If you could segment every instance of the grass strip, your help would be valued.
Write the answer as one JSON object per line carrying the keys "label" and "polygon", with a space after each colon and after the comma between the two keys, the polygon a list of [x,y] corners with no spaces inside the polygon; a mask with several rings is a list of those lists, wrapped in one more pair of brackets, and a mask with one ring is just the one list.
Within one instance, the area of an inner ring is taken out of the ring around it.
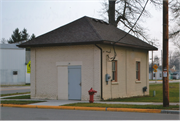
{"label": "grass strip", "polygon": [[23,93],[16,93],[6,94],[2,94],[0,95],[1,97],[14,95],[26,94],[30,94],[30,92],[27,92]]}
{"label": "grass strip", "polygon": [[10,100],[1,100],[1,104],[18,104],[22,105],[25,104],[29,104],[41,102],[46,102],[44,101],[24,101]]}
{"label": "grass strip", "polygon": [[10,97],[4,98],[2,99],[31,99],[30,96],[31,95],[23,95],[21,96]]}
{"label": "grass strip", "polygon": [[151,80],[151,79],[148,81],[163,81],[161,80]]}
{"label": "grass strip", "polygon": [[30,86],[30,84],[24,84],[22,85],[0,85],[0,87],[6,87],[19,86]]}
{"label": "grass strip", "polygon": [[179,105],[171,105],[168,107],[163,107],[163,105],[134,105],[120,104],[109,104],[95,103],[75,103],[71,104],[66,104],[62,106],[70,106],[85,107],[99,107],[114,108],[131,108],[146,109],[164,109],[179,110]]}
{"label": "grass strip", "polygon": [[[161,79],[156,79],[158,80],[153,79],[155,80],[149,79],[149,81],[164,81]],[[175,81],[180,79],[172,79],[174,80],[170,79],[168,80],[171,81]]]}
{"label": "grass strip", "polygon": [[[163,102],[163,85],[161,84],[151,84],[153,85],[149,85],[149,96],[134,97],[124,98],[120,98],[105,100],[106,101],[121,102]],[[179,102],[179,88],[180,83],[169,83],[169,101],[172,102]],[[156,91],[156,95],[154,97],[153,95],[153,91]]]}

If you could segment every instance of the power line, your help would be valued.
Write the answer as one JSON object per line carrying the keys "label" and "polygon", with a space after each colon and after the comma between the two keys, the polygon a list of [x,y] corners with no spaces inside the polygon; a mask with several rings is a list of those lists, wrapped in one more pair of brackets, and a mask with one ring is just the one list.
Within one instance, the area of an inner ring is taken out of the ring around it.
{"label": "power line", "polygon": [[136,21],[132,27],[128,32],[129,33],[127,33],[121,38],[114,43],[118,42],[127,36],[132,30],[135,26],[142,15],[144,11],[149,0],[147,0],[144,7],[143,8],[143,9],[140,14]]}
{"label": "power line", "polygon": [[115,43],[119,42],[120,41],[128,35],[132,30],[135,26],[142,15],[146,7],[149,0],[147,0],[144,6],[142,11],[141,12],[139,16],[134,24],[128,32],[129,33],[127,33],[122,37],[120,39],[113,43],[114,57],[109,58],[109,55],[108,58],[114,60],[117,54],[116,53],[114,45],[115,47]]}

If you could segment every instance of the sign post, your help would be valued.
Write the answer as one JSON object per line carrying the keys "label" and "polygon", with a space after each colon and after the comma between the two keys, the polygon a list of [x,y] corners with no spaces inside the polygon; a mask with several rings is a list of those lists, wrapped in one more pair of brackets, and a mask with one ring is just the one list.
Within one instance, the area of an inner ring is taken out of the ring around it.
{"label": "sign post", "polygon": [[158,66],[156,65],[153,66],[155,74],[155,78],[156,82],[154,83],[157,83],[157,79],[156,74]]}
{"label": "sign post", "polygon": [[31,73],[31,61],[29,61],[27,65],[27,73]]}
{"label": "sign post", "polygon": [[159,67],[155,64],[153,67],[155,70]]}

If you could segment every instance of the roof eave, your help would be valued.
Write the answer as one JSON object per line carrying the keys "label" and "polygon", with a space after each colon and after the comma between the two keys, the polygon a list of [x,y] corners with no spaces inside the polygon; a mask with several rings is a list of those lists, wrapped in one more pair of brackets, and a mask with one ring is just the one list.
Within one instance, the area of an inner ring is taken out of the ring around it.
{"label": "roof eave", "polygon": [[39,47],[43,47],[56,46],[63,46],[78,45],[93,44],[101,44],[104,42],[102,41],[92,41],[90,42],[75,42],[61,43],[54,43],[40,44],[32,44],[22,45],[24,44],[20,45],[16,45],[19,47],[24,48]]}
{"label": "roof eave", "polygon": [[[78,45],[93,44],[104,44],[113,45],[114,43],[115,42],[111,41],[102,40],[100,41],[83,42],[77,42],[61,43],[55,43],[39,44],[21,44],[16,46],[23,48],[39,47],[43,47],[56,46],[63,46]],[[116,46],[127,47],[142,49],[149,50],[158,50],[158,48],[154,47],[149,47],[149,48],[147,47],[134,45],[121,43],[115,43],[115,44]]]}
{"label": "roof eave", "polygon": [[[115,45],[117,46],[128,47],[141,49],[150,50],[148,51],[153,50],[158,50],[158,48],[154,47],[147,47],[135,45],[129,44],[119,43],[115,43]],[[103,40],[104,44],[109,44],[113,45],[114,43],[113,41],[104,41]]]}

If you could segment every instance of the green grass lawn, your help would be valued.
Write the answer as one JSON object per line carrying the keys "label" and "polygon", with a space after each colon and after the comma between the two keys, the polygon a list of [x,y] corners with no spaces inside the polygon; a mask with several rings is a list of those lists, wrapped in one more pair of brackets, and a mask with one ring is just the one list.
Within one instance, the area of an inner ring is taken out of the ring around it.
{"label": "green grass lawn", "polygon": [[171,105],[168,107],[164,107],[161,105],[131,105],[117,104],[109,104],[95,103],[75,103],[71,104],[67,104],[62,106],[70,106],[85,107],[100,107],[115,108],[133,108],[148,109],[168,109],[179,110],[179,105]]}
{"label": "green grass lawn", "polygon": [[24,95],[22,96],[18,96],[12,97],[2,98],[5,99],[31,99],[30,96],[31,95]]}
{"label": "green grass lawn", "polygon": [[0,85],[0,87],[5,87],[18,86],[30,86],[30,84],[24,84],[22,85]]}
{"label": "green grass lawn", "polygon": [[[149,79],[149,81],[157,81],[155,80]],[[159,81],[163,81],[161,80],[156,80]]]}
{"label": "green grass lawn", "polygon": [[25,104],[29,104],[41,102],[46,102],[44,101],[24,101],[10,100],[1,100],[1,104],[21,104],[21,105]]}
{"label": "green grass lawn", "polygon": [[[132,108],[149,109],[160,109],[175,110],[179,110],[179,105],[171,105],[168,107],[163,107],[163,105],[134,105],[114,104],[110,104],[92,103],[76,103],[72,104],[67,104],[63,106],[72,106],[89,107],[101,107],[118,108]],[[105,100],[107,101],[111,101],[128,102],[163,102],[163,93],[162,84],[153,84],[149,86],[150,90],[150,95],[148,96],[141,97],[123,98],[114,99],[110,100]],[[170,102],[179,102],[179,83],[169,83],[169,96]],[[153,90],[157,91],[156,92],[156,96],[154,98],[153,95]]]}
{"label": "green grass lawn", "polygon": [[26,92],[24,93],[16,93],[6,94],[2,94],[0,95],[1,97],[8,96],[16,95],[25,94],[30,94],[30,92]]}
{"label": "green grass lawn", "polygon": [[[113,101],[128,102],[163,102],[163,89],[162,84],[151,84],[153,85],[149,85],[150,90],[148,91],[150,91],[150,95],[148,96],[138,97],[124,98],[120,98],[109,100],[105,100],[108,101]],[[179,102],[179,83],[169,83],[169,101],[172,102]],[[156,95],[157,96],[153,97],[153,93],[154,89],[156,91]]]}
{"label": "green grass lawn", "polygon": [[[169,79],[169,81],[178,80],[180,79]],[[151,80],[153,79],[149,79],[149,81],[156,81],[155,79]],[[161,79],[162,80],[157,79],[157,81],[164,81]]]}

